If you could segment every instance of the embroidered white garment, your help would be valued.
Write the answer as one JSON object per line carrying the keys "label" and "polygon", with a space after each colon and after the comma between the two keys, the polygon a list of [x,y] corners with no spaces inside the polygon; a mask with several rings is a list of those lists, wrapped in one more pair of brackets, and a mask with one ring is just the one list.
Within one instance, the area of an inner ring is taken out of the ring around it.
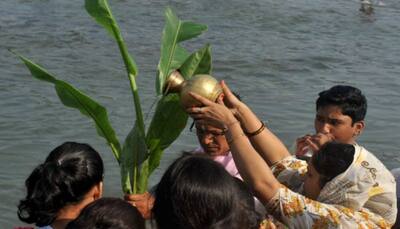
{"label": "embroidered white garment", "polygon": [[347,170],[333,179],[324,186],[318,198],[318,201],[330,204],[338,204],[352,209],[357,211],[363,208],[367,208],[372,212],[378,214],[387,220],[391,225],[395,222],[397,211],[396,188],[395,179],[389,170],[371,153],[364,148],[358,145],[355,145],[355,153],[353,162]]}
{"label": "embroidered white garment", "polygon": [[365,228],[361,225],[376,225],[373,227],[387,228],[395,222],[397,210],[396,191],[394,178],[384,165],[372,154],[362,147],[355,145],[355,153],[353,162],[347,170],[333,179],[325,185],[316,201],[310,200],[301,195],[304,176],[307,170],[307,163],[292,156],[290,156],[275,164],[271,168],[276,178],[284,185],[293,191],[281,188],[271,202],[266,206],[268,210],[281,214],[281,219],[289,225],[295,226],[302,225],[330,225],[325,228],[347,228],[347,225],[355,224]]}

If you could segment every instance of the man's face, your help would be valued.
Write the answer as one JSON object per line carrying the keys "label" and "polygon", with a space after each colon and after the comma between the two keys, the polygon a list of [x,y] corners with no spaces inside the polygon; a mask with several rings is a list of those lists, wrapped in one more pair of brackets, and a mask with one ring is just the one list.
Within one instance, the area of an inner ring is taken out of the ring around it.
{"label": "man's face", "polygon": [[202,125],[196,124],[196,131],[198,139],[200,143],[206,154],[213,157],[218,156],[225,155],[227,154],[229,150],[229,146],[228,144],[225,136],[223,130],[207,125]]}
{"label": "man's face", "polygon": [[317,200],[318,197],[321,191],[320,180],[320,176],[312,164],[313,163],[309,163],[308,166],[308,168],[304,182],[304,187],[303,185],[304,191],[304,195],[308,198],[315,200]]}
{"label": "man's face", "polygon": [[358,135],[360,134],[364,127],[364,122],[360,121],[353,124],[351,116],[343,115],[341,109],[337,106],[330,106],[320,107],[317,111],[314,123],[316,133],[332,134],[336,141],[343,143],[353,144]]}

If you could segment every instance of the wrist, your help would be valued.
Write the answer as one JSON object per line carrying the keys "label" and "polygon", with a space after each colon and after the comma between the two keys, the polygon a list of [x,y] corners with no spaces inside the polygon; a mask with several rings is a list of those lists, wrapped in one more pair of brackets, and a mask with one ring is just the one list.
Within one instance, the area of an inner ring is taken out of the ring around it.
{"label": "wrist", "polygon": [[237,119],[234,112],[226,112],[224,116],[221,119],[223,126],[224,130],[227,131],[234,125],[237,124],[241,125],[240,124],[240,120]]}
{"label": "wrist", "polygon": [[247,132],[245,131],[243,132],[247,135],[246,136],[250,138],[258,135],[262,132],[263,132],[266,127],[264,122],[260,121],[260,125],[261,124],[259,128],[256,130],[251,132]]}
{"label": "wrist", "polygon": [[241,123],[244,120],[245,116],[245,115],[249,110],[249,109],[247,105],[243,103],[240,103],[235,109],[234,115],[236,119],[238,119]]}

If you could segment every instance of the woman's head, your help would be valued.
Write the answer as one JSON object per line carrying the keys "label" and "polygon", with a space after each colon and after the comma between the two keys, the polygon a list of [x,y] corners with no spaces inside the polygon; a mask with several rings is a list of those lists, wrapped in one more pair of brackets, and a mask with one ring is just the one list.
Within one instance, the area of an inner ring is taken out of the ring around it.
{"label": "woman's head", "polygon": [[[190,132],[195,127],[197,137],[200,144],[202,148],[206,154],[212,157],[227,155],[231,151],[225,135],[225,130],[216,127],[205,123],[201,123],[194,120],[190,127]],[[232,93],[240,102],[241,100],[240,95],[232,91]],[[224,97],[223,92],[220,96]]]}
{"label": "woman's head", "polygon": [[38,226],[50,225],[56,218],[60,210],[66,206],[80,203],[94,187],[98,187],[99,191],[95,193],[100,197],[102,189],[101,184],[103,177],[103,163],[101,157],[92,147],[86,144],[71,142],[66,142],[51,151],[44,163],[36,167],[27,179],[25,183],[27,191],[26,198],[21,200],[18,207],[18,215],[21,220],[28,223],[34,223]]}
{"label": "woman's head", "polygon": [[69,223],[66,229],[86,229],[90,228],[113,229],[145,229],[144,221],[137,209],[130,204],[125,201],[121,199],[115,198],[102,198],[93,202],[85,207],[77,218]]}
{"label": "woman's head", "polygon": [[355,152],[355,149],[353,145],[335,142],[329,142],[322,146],[320,150],[313,155],[309,164],[304,185],[304,194],[308,197],[314,200],[318,198],[320,192],[325,185],[327,183],[333,179],[340,174],[346,171],[349,167],[352,164]]}
{"label": "woman's head", "polygon": [[241,189],[234,179],[225,170],[221,165],[203,156],[197,155],[184,155],[176,160],[166,171],[156,189],[156,199],[154,205],[153,212],[159,229],[170,228],[200,229],[209,228],[257,228],[257,222],[247,215],[244,206],[241,202]]}
{"label": "woman's head", "polygon": [[210,156],[213,157],[224,155],[227,155],[230,149],[226,139],[224,130],[208,125],[203,124],[195,123],[196,130],[196,134],[198,138],[198,140],[205,153]]}

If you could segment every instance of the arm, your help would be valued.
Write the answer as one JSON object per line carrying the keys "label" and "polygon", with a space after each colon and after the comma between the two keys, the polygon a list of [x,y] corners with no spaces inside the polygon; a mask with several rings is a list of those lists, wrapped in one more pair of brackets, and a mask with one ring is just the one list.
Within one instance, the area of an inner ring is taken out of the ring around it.
{"label": "arm", "polygon": [[[221,84],[223,91],[223,98],[220,97],[218,101],[219,104],[225,104],[231,111],[240,123],[243,129],[247,133],[253,133],[258,130],[261,126],[261,122],[259,118],[255,115],[249,107],[238,99],[230,90],[226,84],[222,80]],[[249,138],[250,142],[265,161],[270,165],[275,163],[290,155],[289,151],[287,149],[281,141],[266,127],[262,132],[256,135]]]}
{"label": "arm", "polygon": [[273,174],[269,167],[262,158],[252,146],[248,138],[244,135],[243,131],[238,122],[230,126],[228,131],[227,136],[234,161],[241,175],[246,182],[251,185],[256,193],[256,195],[264,205],[273,197],[278,190],[280,186],[280,184]]}
{"label": "arm", "polygon": [[[287,149],[281,141],[266,127],[262,132],[254,136],[248,137],[251,143],[263,159],[270,165],[271,165],[291,155]],[[248,108],[243,102],[238,109],[237,115],[236,115],[246,133],[253,133],[257,131],[261,126],[261,122],[249,107]]]}

